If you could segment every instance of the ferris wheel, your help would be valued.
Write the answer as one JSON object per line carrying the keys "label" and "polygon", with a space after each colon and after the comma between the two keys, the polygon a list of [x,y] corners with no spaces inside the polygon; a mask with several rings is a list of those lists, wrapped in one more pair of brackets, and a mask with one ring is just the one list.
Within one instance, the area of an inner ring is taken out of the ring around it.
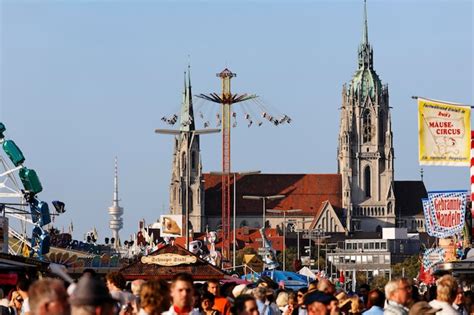
{"label": "ferris wheel", "polygon": [[51,223],[51,216],[65,212],[64,203],[57,201],[52,202],[56,212],[57,213],[51,214],[47,203],[38,199],[37,196],[43,189],[35,170],[28,168],[24,166],[25,158],[22,152],[13,140],[6,139],[4,134],[6,130],[5,125],[0,122],[0,143],[7,158],[0,154],[0,209],[1,213],[0,226],[0,240],[3,240],[3,252],[8,250],[9,254],[28,256],[36,256],[41,259],[49,252],[50,246],[50,238],[49,233],[45,229],[47,225]]}

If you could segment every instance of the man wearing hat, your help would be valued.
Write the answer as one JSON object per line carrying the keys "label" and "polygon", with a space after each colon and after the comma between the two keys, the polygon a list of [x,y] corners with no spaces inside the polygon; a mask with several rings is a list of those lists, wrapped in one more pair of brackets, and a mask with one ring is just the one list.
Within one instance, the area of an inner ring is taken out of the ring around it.
{"label": "man wearing hat", "polygon": [[335,300],[335,297],[316,290],[307,293],[304,297],[304,303],[306,306],[308,315],[324,315],[329,314],[331,307],[330,305],[332,300]]}
{"label": "man wearing hat", "polygon": [[71,315],[113,315],[117,310],[117,301],[112,298],[108,290],[103,282],[95,278],[85,275],[79,281],[70,298],[71,310]]}

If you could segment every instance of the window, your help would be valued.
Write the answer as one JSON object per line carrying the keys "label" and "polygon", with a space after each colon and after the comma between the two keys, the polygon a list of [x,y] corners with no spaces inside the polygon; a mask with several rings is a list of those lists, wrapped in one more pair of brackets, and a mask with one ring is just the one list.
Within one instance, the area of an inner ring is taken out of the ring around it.
{"label": "window", "polygon": [[386,249],[386,244],[387,243],[383,242],[381,244],[381,249]]}
{"label": "window", "polygon": [[193,170],[196,168],[196,153],[194,150],[191,155],[191,166]]}
{"label": "window", "polygon": [[362,263],[367,263],[367,256],[366,255],[362,255]]}
{"label": "window", "polygon": [[361,249],[363,248],[363,244],[362,243],[358,243],[358,248]]}
{"label": "window", "polygon": [[362,127],[363,143],[365,143],[370,142],[372,137],[372,128],[370,111],[368,110],[367,110],[363,112]]}
{"label": "window", "polygon": [[186,155],[184,151],[182,154],[181,162],[182,176],[186,176]]}
{"label": "window", "polygon": [[371,197],[371,173],[369,165],[368,167],[367,165],[364,171],[364,184],[365,196],[367,197]]}
{"label": "window", "polygon": [[374,243],[372,242],[370,243],[369,244],[369,249],[373,250],[374,248]]}
{"label": "window", "polygon": [[379,264],[379,257],[380,256],[376,255],[374,256],[373,257],[373,263],[375,264]]}
{"label": "window", "polygon": [[381,243],[377,242],[375,244],[375,249],[378,249],[376,250],[380,249],[380,244]]}

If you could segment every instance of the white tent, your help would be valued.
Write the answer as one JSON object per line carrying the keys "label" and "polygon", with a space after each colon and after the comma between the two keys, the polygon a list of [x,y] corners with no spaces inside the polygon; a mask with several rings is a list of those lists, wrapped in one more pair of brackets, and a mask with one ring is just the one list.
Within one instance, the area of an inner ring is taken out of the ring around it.
{"label": "white tent", "polygon": [[298,272],[300,274],[312,279],[316,279],[317,277],[315,273],[311,271],[308,267],[304,266],[306,267],[301,268]]}

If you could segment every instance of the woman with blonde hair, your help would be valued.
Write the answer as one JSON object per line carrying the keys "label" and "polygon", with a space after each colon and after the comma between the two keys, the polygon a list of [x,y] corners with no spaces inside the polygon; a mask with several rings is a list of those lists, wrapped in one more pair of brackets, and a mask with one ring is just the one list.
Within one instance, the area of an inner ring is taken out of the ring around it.
{"label": "woman with blonde hair", "polygon": [[140,293],[140,308],[139,315],[159,315],[164,312],[168,310],[171,304],[170,302],[171,300],[170,293],[168,285],[165,281],[159,280],[150,280],[145,283],[141,286]]}

